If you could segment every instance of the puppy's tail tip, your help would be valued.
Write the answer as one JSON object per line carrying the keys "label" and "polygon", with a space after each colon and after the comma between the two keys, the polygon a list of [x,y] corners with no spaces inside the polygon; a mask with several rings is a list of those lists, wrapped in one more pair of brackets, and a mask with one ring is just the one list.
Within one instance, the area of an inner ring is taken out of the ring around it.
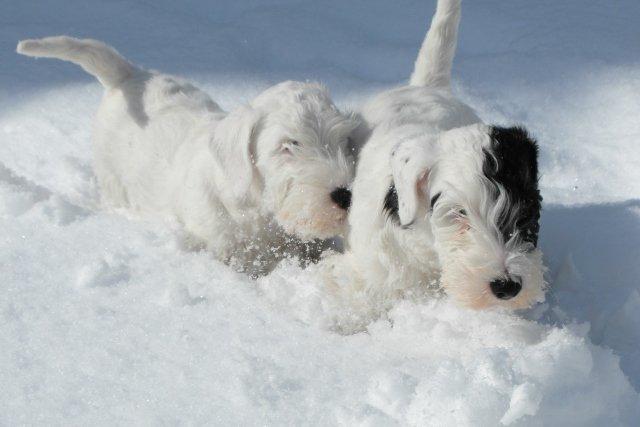
{"label": "puppy's tail tip", "polygon": [[456,48],[461,9],[461,0],[438,0],[436,10],[429,29],[418,54],[409,84],[413,86],[428,86],[446,88],[450,88],[451,78],[451,70]]}
{"label": "puppy's tail tip", "polygon": [[23,40],[18,43],[16,50],[17,53],[28,56],[38,56],[38,52],[41,45],[38,40],[34,39],[26,39],[28,40]]}
{"label": "puppy's tail tip", "polygon": [[33,57],[45,57],[62,59],[66,59],[70,50],[74,49],[78,50],[82,46],[90,42],[101,43],[93,40],[81,40],[66,36],[51,36],[39,39],[26,39],[19,42],[16,49],[16,52],[23,55]]}
{"label": "puppy's tail tip", "polygon": [[16,52],[25,56],[55,58],[72,62],[80,66],[90,74],[94,76],[106,87],[115,87],[134,72],[136,68],[123,57],[113,48],[99,41],[90,39],[78,39],[66,36],[54,36],[40,39],[28,39],[20,41],[16,48]]}

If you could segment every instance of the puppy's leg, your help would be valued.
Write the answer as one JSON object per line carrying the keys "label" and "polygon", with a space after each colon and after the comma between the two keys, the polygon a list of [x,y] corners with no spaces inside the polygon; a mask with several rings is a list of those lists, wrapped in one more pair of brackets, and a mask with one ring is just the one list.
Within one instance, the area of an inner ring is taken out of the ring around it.
{"label": "puppy's leg", "polygon": [[130,207],[127,192],[125,187],[118,176],[114,173],[103,167],[95,166],[95,172],[100,194],[100,202],[103,206],[111,208],[126,208]]}
{"label": "puppy's leg", "polygon": [[368,324],[384,315],[389,306],[390,299],[383,293],[379,293],[376,288],[360,270],[362,266],[350,251],[343,254],[336,254],[321,261],[323,288],[330,308],[332,329],[344,334],[351,334],[366,330]]}

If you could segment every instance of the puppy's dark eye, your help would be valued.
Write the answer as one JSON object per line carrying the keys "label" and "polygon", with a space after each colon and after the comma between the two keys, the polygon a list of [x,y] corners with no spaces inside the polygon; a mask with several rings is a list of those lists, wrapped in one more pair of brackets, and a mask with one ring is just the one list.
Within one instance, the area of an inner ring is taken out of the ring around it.
{"label": "puppy's dark eye", "polygon": [[294,146],[299,146],[299,142],[295,140],[291,140],[287,142],[290,142],[288,143]]}
{"label": "puppy's dark eye", "polygon": [[434,206],[436,202],[437,202],[441,195],[441,193],[437,193],[431,198],[430,203],[431,208],[432,210]]}
{"label": "puppy's dark eye", "polygon": [[467,216],[467,213],[465,209],[459,209],[457,212],[458,215],[461,216]]}

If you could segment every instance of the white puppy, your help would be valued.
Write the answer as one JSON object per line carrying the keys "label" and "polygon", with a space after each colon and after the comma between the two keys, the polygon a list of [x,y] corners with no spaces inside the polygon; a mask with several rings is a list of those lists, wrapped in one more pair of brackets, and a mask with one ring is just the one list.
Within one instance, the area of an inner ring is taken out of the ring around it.
{"label": "white puppy", "polygon": [[177,218],[197,244],[204,245],[219,258],[255,275],[267,271],[285,254],[303,246],[291,240],[291,234],[304,241],[329,238],[343,232],[350,199],[349,187],[353,176],[353,161],[348,150],[348,138],[358,124],[351,115],[342,114],[332,102],[326,89],[315,83],[285,82],[268,89],[251,102],[228,113],[224,111],[204,93],[188,83],[173,77],[141,69],[131,64],[110,47],[96,40],[81,40],[63,36],[21,41],[16,51],[29,56],[58,58],[76,63],[98,79],[106,90],[96,118],[94,133],[95,169],[103,202],[112,207],[125,207],[142,214],[153,214]]}
{"label": "white puppy", "polygon": [[328,259],[327,282],[348,316],[340,321],[345,323],[364,322],[383,311],[395,298],[411,293],[423,293],[430,288],[441,289],[463,305],[480,308],[497,305],[514,309],[527,307],[542,298],[544,286],[542,256],[536,248],[541,199],[538,190],[537,145],[522,128],[504,128],[484,125],[471,108],[451,95],[450,74],[455,50],[460,13],[460,0],[439,0],[436,13],[417,59],[409,85],[381,93],[364,106],[363,116],[372,131],[360,154],[353,190],[353,201],[349,218],[348,252]]}

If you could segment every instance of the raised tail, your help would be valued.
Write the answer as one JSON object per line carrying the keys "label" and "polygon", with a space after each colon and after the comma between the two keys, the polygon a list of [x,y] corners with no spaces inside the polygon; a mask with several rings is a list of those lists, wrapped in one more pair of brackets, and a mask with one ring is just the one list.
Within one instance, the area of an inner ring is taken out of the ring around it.
{"label": "raised tail", "polygon": [[418,54],[410,81],[411,86],[432,86],[444,88],[450,88],[451,80],[451,71],[457,43],[457,37],[461,11],[461,0],[438,0],[436,10],[429,29]]}
{"label": "raised tail", "polygon": [[24,40],[19,42],[16,51],[21,54],[34,57],[41,57],[56,58],[72,62],[81,66],[84,70],[98,79],[102,85],[108,88],[114,87],[133,74],[136,68],[111,47],[99,41],[90,39],[78,39],[65,36],[56,36],[39,39]]}

